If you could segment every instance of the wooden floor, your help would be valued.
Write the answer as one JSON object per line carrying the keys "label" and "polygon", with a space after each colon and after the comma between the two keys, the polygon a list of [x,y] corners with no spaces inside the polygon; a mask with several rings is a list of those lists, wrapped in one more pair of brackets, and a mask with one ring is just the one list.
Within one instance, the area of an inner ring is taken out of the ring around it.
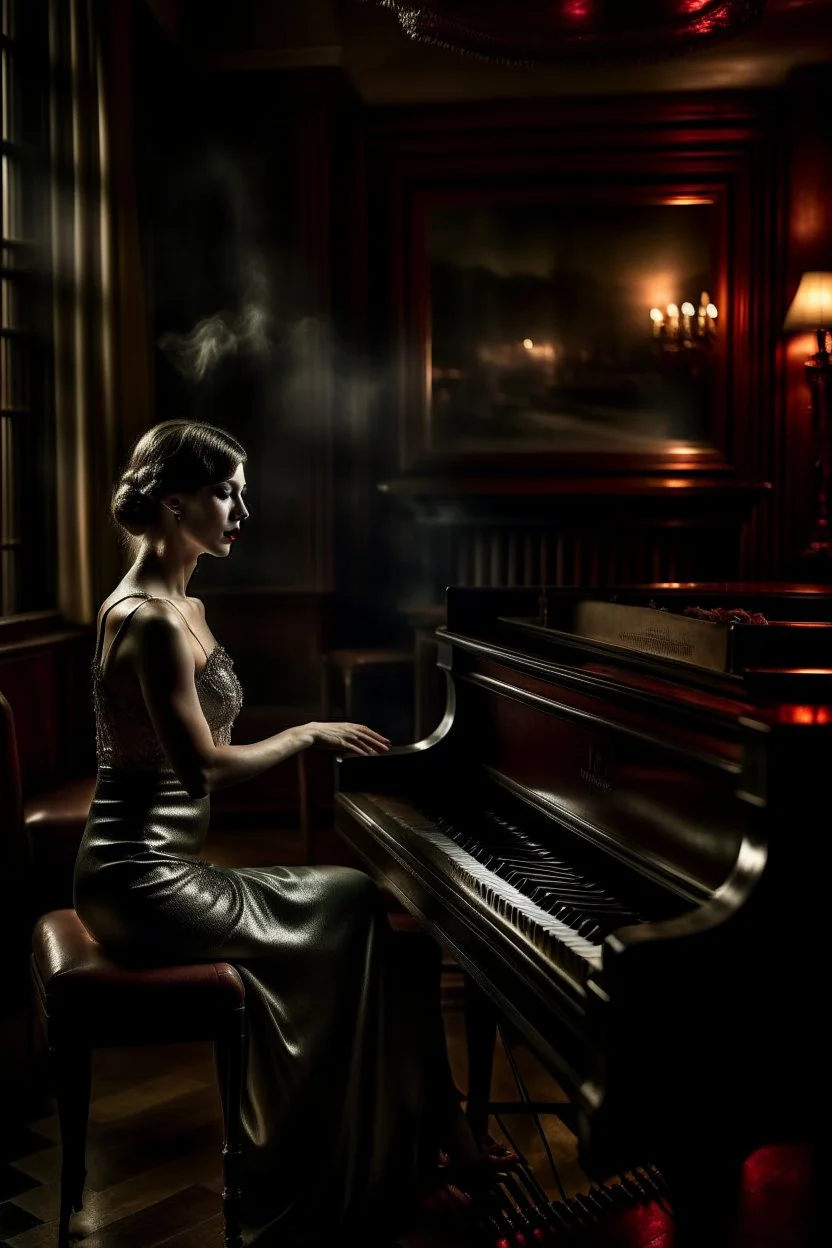
{"label": "wooden floor", "polygon": [[[220,1112],[210,1048],[201,1044],[99,1052],[95,1054],[87,1160],[88,1176],[84,1209],[73,1218],[73,1240],[88,1248],[221,1248],[220,1181]],[[3,1051],[20,1076],[4,1083],[5,1118],[0,1129],[0,1244],[9,1248],[52,1248],[56,1243],[60,1157],[58,1126],[47,1073],[40,1064],[25,1066],[25,1036],[18,1016],[6,1019]],[[746,1215],[736,1248],[806,1248],[805,1211],[809,1160],[803,1150],[793,1149],[758,1158],[746,1175]],[[530,1114],[516,1114],[491,1123],[494,1136],[517,1144],[549,1199],[556,1203],[591,1188],[578,1164],[575,1138],[554,1114],[541,1118],[542,1139]],[[671,1219],[657,1202],[644,1202],[556,1235],[552,1242],[622,1248],[671,1248]],[[248,834],[210,846],[215,862],[291,861],[296,848],[290,837],[275,852],[274,838]],[[427,1215],[405,1240],[405,1248],[466,1248],[476,1242],[466,1227],[450,1228],[445,1219]],[[564,1099],[559,1089],[526,1052],[512,1050],[524,1091],[535,1100]],[[463,1023],[450,975],[445,1014],[452,1063],[460,1088],[466,1083]],[[493,1091],[496,1100],[518,1100],[518,1086],[505,1052],[499,1051]],[[557,1178],[550,1165],[547,1149],[557,1168]]]}

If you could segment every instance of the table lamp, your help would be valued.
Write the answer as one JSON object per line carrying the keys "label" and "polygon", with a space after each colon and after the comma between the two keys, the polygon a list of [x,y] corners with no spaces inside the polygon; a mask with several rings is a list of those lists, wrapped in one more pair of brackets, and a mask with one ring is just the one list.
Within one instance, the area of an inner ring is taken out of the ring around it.
{"label": "table lamp", "polygon": [[784,331],[788,333],[811,332],[816,335],[817,350],[804,361],[805,376],[810,390],[816,488],[815,506],[810,543],[802,556],[832,559],[829,523],[830,464],[830,427],[829,412],[832,360],[826,341],[832,327],[832,271],[813,271],[804,273],[784,322]]}

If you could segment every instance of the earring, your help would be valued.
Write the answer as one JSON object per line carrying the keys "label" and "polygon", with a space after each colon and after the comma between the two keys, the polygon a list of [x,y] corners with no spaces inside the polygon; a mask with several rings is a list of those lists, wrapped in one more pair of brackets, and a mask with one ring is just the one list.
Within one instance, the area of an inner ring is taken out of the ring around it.
{"label": "earring", "polygon": [[182,518],[182,514],[180,510],[174,510],[173,512],[176,522],[179,523]]}

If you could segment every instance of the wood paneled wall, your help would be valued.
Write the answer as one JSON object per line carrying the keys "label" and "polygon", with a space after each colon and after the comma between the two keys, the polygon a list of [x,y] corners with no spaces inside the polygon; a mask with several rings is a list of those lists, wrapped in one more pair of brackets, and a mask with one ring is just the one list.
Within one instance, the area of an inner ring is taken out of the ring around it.
{"label": "wood paneled wall", "polygon": [[[257,241],[266,254],[291,258],[280,295],[288,326],[308,319],[316,325],[299,383],[281,390],[287,359],[278,352],[259,369],[239,370],[207,404],[190,395],[191,409],[239,428],[263,468],[251,463],[256,510],[249,541],[261,554],[241,552],[231,573],[227,608],[219,576],[208,578],[220,636],[229,638],[254,681],[246,695],[255,701],[306,704],[317,681],[318,645],[376,644],[396,633],[413,608],[434,606],[447,583],[590,583],[690,579],[774,579],[788,575],[805,524],[812,473],[800,350],[782,339],[782,319],[803,267],[829,267],[829,88],[820,72],[770,92],[530,101],[378,108],[361,103],[341,69],[204,72],[193,80],[200,126],[239,149],[239,196],[257,209]],[[431,187],[537,184],[554,175],[624,184],[638,175],[681,189],[708,184],[723,198],[728,226],[726,398],[714,418],[714,454],[706,464],[600,467],[598,471],[552,462],[516,473],[510,463],[462,472],[418,460],[419,344],[426,290],[412,248],[412,214]],[[211,309],[210,270],[202,269],[201,304],[180,298],[180,325]],[[186,390],[163,380],[161,417],[181,411]],[[163,331],[176,314],[176,282],[167,282]],[[285,604],[312,594],[299,616]],[[174,255],[175,221],[164,254]]]}
{"label": "wood paneled wall", "polygon": [[[354,596],[371,596],[381,580],[394,607],[441,591],[444,584],[641,582],[651,580],[776,578],[790,551],[782,523],[784,456],[790,457],[779,334],[784,310],[790,126],[775,92],[751,96],[736,92],[701,96],[532,101],[367,110],[358,118],[349,202],[352,215],[350,309],[351,333],[385,378],[353,441],[366,449],[355,465],[367,503],[341,541],[374,557],[345,556],[344,566],[355,570]],[[707,189],[725,211],[724,271],[718,279],[727,333],[724,384],[712,412],[713,454],[687,464],[551,454],[456,457],[452,463],[430,451],[419,428],[425,401],[426,265],[413,224],[435,198],[450,194],[533,194],[564,181],[626,195],[640,181],[683,196]]]}
{"label": "wood paneled wall", "polygon": [[246,705],[279,707],[291,721],[292,708],[312,714],[321,704],[321,656],[330,643],[332,627],[332,598],[329,594],[306,590],[233,586],[200,591],[211,628],[231,655],[243,687]]}

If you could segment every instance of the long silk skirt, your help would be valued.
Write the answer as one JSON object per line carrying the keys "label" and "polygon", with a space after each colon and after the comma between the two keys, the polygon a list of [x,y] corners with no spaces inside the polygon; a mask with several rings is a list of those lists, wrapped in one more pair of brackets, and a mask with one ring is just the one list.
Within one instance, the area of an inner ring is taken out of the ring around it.
{"label": "long silk skirt", "polygon": [[357,1234],[364,1240],[396,1234],[407,1226],[424,1168],[429,1167],[435,1143],[429,1107],[431,1082],[441,1064],[438,955],[431,941],[392,933],[377,886],[361,871],[339,867],[220,868],[200,858],[208,827],[209,799],[191,799],[172,773],[132,777],[102,768],[75,869],[75,906],[88,931],[111,951],[156,962],[225,959],[236,965],[245,983],[248,1033],[244,1097],[243,1204],[246,1246],[334,1243],[333,1236]]}

